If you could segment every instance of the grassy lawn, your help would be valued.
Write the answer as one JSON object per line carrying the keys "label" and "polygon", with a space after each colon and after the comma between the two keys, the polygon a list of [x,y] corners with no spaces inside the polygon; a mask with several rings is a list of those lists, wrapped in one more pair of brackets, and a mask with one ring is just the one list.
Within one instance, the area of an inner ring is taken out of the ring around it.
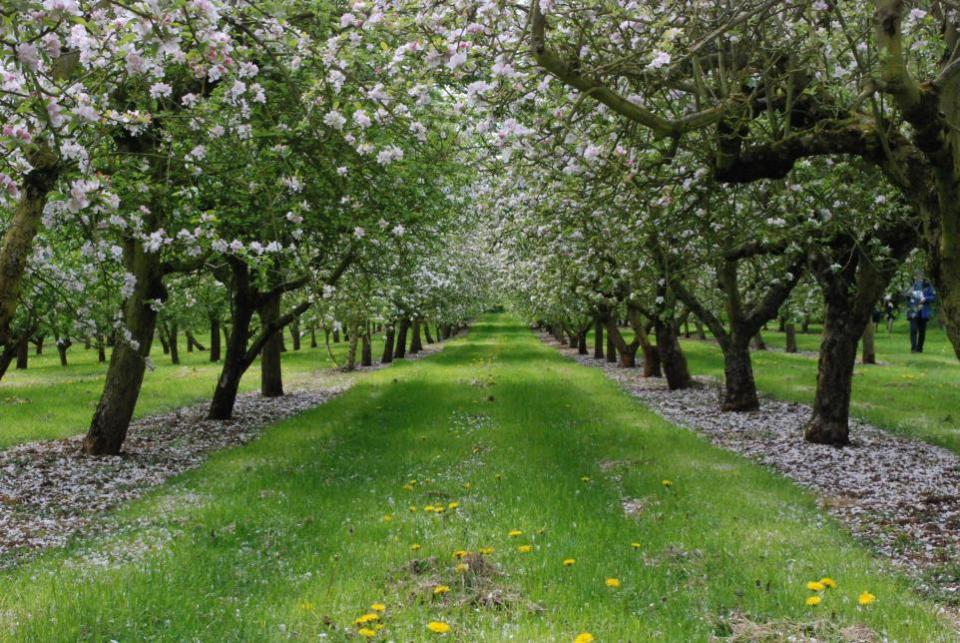
{"label": "grassy lawn", "polygon": [[[28,370],[17,371],[12,366],[0,384],[0,448],[28,441],[61,438],[85,431],[101,394],[106,365],[98,363],[96,350],[84,350],[82,344],[75,345],[68,353],[70,366],[61,368],[55,345],[49,340],[41,357],[30,354]],[[151,356],[155,369],[147,371],[136,411],[136,417],[173,409],[209,399],[215,387],[222,363],[209,363],[209,352],[187,353],[185,339],[181,336],[180,365],[172,365],[169,356],[163,355],[159,343],[155,342]],[[291,385],[333,365],[320,337],[321,345],[316,349],[308,349],[308,341],[300,351],[288,350],[283,357],[284,376]],[[260,385],[259,361],[250,368],[241,384],[241,391],[257,390]],[[341,361],[346,352],[346,343],[332,344],[337,359]],[[382,348],[382,343],[374,343],[376,358]],[[206,337],[197,337],[205,346],[209,346]]]}
{"label": "grassy lawn", "polygon": [[[727,631],[720,619],[735,612],[787,634],[800,634],[789,623],[820,624],[819,640],[837,640],[840,629],[860,624],[896,641],[954,640],[954,634],[928,604],[817,509],[813,498],[788,482],[648,413],[600,372],[571,363],[510,319],[492,316],[436,356],[370,374],[341,398],[275,427],[251,445],[217,454],[212,460],[117,513],[122,531],[47,553],[18,569],[0,573],[0,641],[203,640],[360,640],[356,620],[380,603],[385,610],[367,624],[377,640],[568,641],[588,630],[600,641],[703,641]],[[838,587],[824,591],[821,605],[809,608],[806,582],[828,575]],[[494,548],[493,554],[456,559],[453,552]],[[860,608],[856,596],[865,589],[878,597],[874,604]],[[621,499],[634,498],[637,516],[624,515]],[[448,635],[431,634],[428,622],[448,624]],[[444,507],[443,513],[425,511],[425,506]]]}
{"label": "grassy lawn", "polygon": [[[946,447],[960,453],[960,366],[943,331],[930,327],[923,355],[910,353],[907,323],[901,322],[890,337],[884,329],[877,335],[876,352],[881,365],[858,365],[855,372],[851,413],[876,425]],[[812,402],[815,390],[817,367],[816,358],[771,351],[752,353],[758,389],[781,399],[806,403]],[[723,377],[723,362],[719,348],[711,342],[684,341],[683,346],[693,373]],[[819,347],[819,334],[798,335],[799,350],[804,351],[817,351]],[[782,348],[785,343],[784,335],[774,332],[764,332],[764,339],[769,346]]]}

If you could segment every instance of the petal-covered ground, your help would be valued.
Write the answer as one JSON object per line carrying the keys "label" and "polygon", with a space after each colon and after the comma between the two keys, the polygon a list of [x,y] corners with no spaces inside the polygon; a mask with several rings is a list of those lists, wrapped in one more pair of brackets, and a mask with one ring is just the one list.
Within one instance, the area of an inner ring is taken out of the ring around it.
{"label": "petal-covered ground", "polygon": [[350,390],[320,407],[281,422],[251,443],[215,454],[208,461],[113,514],[120,530],[55,548],[0,574],[0,640],[235,640],[682,641],[783,639],[937,641],[957,640],[953,626],[934,604],[914,594],[910,581],[858,543],[816,504],[816,497],[768,470],[658,418],[596,370],[581,368],[538,341],[529,331],[507,318],[488,318],[437,356],[370,374]]}

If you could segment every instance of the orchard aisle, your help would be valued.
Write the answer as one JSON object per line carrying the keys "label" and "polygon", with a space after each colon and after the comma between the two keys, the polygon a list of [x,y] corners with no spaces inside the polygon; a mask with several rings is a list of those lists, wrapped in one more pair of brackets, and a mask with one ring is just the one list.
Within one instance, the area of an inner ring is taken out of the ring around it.
{"label": "orchard aisle", "polygon": [[[691,641],[734,634],[743,638],[802,636],[833,640],[956,640],[949,624],[932,605],[911,593],[906,582],[870,556],[817,509],[813,498],[780,478],[652,415],[600,373],[569,362],[511,319],[490,316],[432,358],[373,373],[334,401],[281,423],[250,445],[224,452],[121,512],[122,533],[85,541],[0,575],[0,640],[261,640],[310,639],[574,641],[662,640]],[[806,583],[826,578],[825,588],[810,591]]]}

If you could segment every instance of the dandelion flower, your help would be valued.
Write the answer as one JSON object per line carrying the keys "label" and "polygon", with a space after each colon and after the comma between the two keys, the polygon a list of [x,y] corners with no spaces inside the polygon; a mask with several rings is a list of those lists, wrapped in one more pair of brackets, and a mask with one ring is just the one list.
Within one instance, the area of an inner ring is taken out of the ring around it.
{"label": "dandelion flower", "polygon": [[412,513],[416,513],[418,510],[419,509],[415,506],[411,506],[410,505],[409,510]]}
{"label": "dandelion flower", "polygon": [[837,587],[837,584],[835,580],[829,577],[821,578],[819,582],[827,588],[831,588],[832,589]]}
{"label": "dandelion flower", "polygon": [[385,604],[381,603],[375,603],[371,605],[371,610],[375,612],[383,612],[387,609],[386,608]]}
{"label": "dandelion flower", "polygon": [[865,592],[860,593],[857,600],[858,604],[862,606],[870,605],[876,601],[876,597],[872,593],[864,591]]}
{"label": "dandelion flower", "polygon": [[452,510],[456,510],[459,506],[459,502],[453,501],[455,502],[450,502],[448,505],[448,509]]}
{"label": "dandelion flower", "polygon": [[432,632],[440,634],[444,634],[451,631],[451,627],[447,623],[436,621],[428,623],[427,628]]}
{"label": "dandelion flower", "polygon": [[453,557],[456,559],[462,559],[466,557],[469,553],[468,551],[464,550],[458,550],[453,553]]}
{"label": "dandelion flower", "polygon": [[634,542],[630,544],[633,549],[640,549],[642,545],[640,544],[642,543]]}
{"label": "dandelion flower", "polygon": [[410,492],[414,490],[414,486],[409,484],[407,484],[403,486],[403,488],[404,490]]}
{"label": "dandelion flower", "polygon": [[455,566],[455,570],[460,573],[466,573],[469,569],[469,564],[465,563],[460,563]]}
{"label": "dandelion flower", "polygon": [[446,593],[450,591],[449,586],[443,585],[438,585],[434,587],[433,593],[436,595],[441,595]]}
{"label": "dandelion flower", "polygon": [[564,560],[563,561],[563,565],[567,567],[569,567],[575,564],[577,559],[573,558],[569,558]]}
{"label": "dandelion flower", "polygon": [[587,632],[582,632],[576,636],[573,643],[591,643],[595,641],[595,637],[591,633]]}
{"label": "dandelion flower", "polygon": [[530,545],[522,545],[517,547],[517,551],[520,553],[528,553],[532,551],[533,547]]}
{"label": "dandelion flower", "polygon": [[508,536],[511,537],[518,537],[522,535],[524,533],[520,530],[515,529],[508,532]]}
{"label": "dandelion flower", "polygon": [[811,591],[815,591],[817,592],[822,591],[827,587],[822,582],[816,581],[811,581],[806,584],[806,588]]}
{"label": "dandelion flower", "polygon": [[581,476],[581,481],[586,482],[588,482],[592,479],[588,476],[584,475],[585,476]]}
{"label": "dandelion flower", "polygon": [[424,511],[427,512],[433,512],[434,510],[434,506],[432,505],[427,505],[424,507]]}
{"label": "dandelion flower", "polygon": [[805,605],[810,606],[818,606],[821,602],[821,597],[817,595],[813,595],[808,597],[805,601]]}
{"label": "dandelion flower", "polygon": [[384,515],[382,519],[385,522],[390,522],[393,520],[393,516],[391,515]]}
{"label": "dandelion flower", "polygon": [[612,588],[619,588],[621,585],[620,581],[616,578],[607,578],[605,582],[606,586]]}
{"label": "dandelion flower", "polygon": [[673,484],[672,480],[666,479],[665,479],[661,481],[662,486],[666,488],[670,488]]}
{"label": "dandelion flower", "polygon": [[363,637],[368,638],[372,638],[376,636],[376,631],[372,629],[368,628],[362,628],[358,630],[358,634]]}
{"label": "dandelion flower", "polygon": [[355,619],[354,624],[357,625],[362,625],[379,620],[379,615],[375,613],[367,613]]}
{"label": "dandelion flower", "polygon": [[495,548],[491,547],[482,547],[478,550],[480,554],[485,555],[490,555],[494,553],[495,552]]}
{"label": "dandelion flower", "polygon": [[413,551],[418,551],[421,549],[421,545],[416,543],[415,543],[411,545],[410,548]]}

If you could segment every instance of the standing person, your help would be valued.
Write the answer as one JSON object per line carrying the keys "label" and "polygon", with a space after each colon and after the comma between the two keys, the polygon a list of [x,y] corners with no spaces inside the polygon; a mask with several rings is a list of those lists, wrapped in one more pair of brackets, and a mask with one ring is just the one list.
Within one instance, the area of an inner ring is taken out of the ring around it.
{"label": "standing person", "polygon": [[911,352],[922,354],[927,324],[932,314],[932,303],[936,297],[935,292],[929,281],[917,275],[907,297],[908,307],[907,317],[910,321]]}

